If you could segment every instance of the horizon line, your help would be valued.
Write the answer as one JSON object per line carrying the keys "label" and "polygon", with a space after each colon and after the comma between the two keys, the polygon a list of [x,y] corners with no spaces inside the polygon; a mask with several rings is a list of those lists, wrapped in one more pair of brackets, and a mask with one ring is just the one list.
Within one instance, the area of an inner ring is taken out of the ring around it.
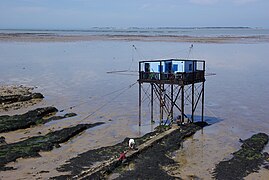
{"label": "horizon line", "polygon": [[259,27],[240,26],[195,26],[191,27],[191,26],[186,27],[168,26],[150,27],[137,27],[133,26],[127,27],[106,26],[92,26],[94,27],[84,28],[61,28],[20,28],[0,28],[0,30],[19,30],[38,31],[79,31],[86,31],[96,29],[111,29],[109,30],[116,29],[269,29],[269,28]]}

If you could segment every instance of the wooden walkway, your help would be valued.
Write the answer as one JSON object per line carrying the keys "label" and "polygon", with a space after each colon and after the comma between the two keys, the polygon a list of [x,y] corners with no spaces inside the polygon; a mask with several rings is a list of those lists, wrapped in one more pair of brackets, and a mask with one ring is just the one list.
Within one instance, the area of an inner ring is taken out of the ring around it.
{"label": "wooden walkway", "polygon": [[[126,157],[127,159],[131,159],[136,156],[142,152],[146,150],[154,144],[158,142],[173,132],[179,128],[178,126],[175,126],[170,129],[153,137],[153,138],[138,146],[136,150],[131,150],[126,153]],[[96,164],[92,167],[85,171],[84,171],[78,175],[74,176],[73,179],[82,179],[87,177],[91,175],[99,172],[100,173],[105,173],[108,168],[112,166],[110,165],[116,164],[118,160],[118,156],[117,158],[112,158],[106,161],[102,162]]]}

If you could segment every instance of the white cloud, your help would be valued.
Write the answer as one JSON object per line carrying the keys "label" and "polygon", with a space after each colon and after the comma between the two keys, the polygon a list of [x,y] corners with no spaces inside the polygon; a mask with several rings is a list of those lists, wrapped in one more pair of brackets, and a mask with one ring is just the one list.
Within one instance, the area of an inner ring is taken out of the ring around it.
{"label": "white cloud", "polygon": [[139,8],[143,10],[146,9],[147,9],[153,6],[150,4],[144,4]]}
{"label": "white cloud", "polygon": [[219,2],[219,0],[189,0],[191,3],[204,5],[215,4]]}
{"label": "white cloud", "polygon": [[259,1],[260,0],[231,0],[236,4],[244,4],[251,3]]}
{"label": "white cloud", "polygon": [[231,3],[240,5],[245,4],[256,2],[260,1],[258,0],[190,0],[188,1],[194,4],[207,5],[208,5],[220,3]]}
{"label": "white cloud", "polygon": [[34,7],[23,6],[19,7],[15,7],[14,9],[16,13],[30,13],[28,14],[37,13],[43,13],[47,11],[47,9],[43,7]]}
{"label": "white cloud", "polygon": [[147,4],[142,4],[139,8],[140,10],[155,11],[161,11],[165,9],[168,10],[172,10],[176,8],[176,5],[164,3],[158,3],[160,4],[156,3],[158,4],[154,3],[145,3]]}

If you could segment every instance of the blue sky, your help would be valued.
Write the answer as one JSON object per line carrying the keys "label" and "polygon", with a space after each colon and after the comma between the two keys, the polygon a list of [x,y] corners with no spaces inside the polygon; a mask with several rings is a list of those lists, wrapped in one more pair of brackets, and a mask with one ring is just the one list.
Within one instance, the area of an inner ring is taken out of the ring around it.
{"label": "blue sky", "polygon": [[99,27],[197,27],[220,26],[241,26],[269,28],[269,0],[130,0],[41,0],[0,0],[0,28],[19,28],[50,29],[85,29],[98,26]]}

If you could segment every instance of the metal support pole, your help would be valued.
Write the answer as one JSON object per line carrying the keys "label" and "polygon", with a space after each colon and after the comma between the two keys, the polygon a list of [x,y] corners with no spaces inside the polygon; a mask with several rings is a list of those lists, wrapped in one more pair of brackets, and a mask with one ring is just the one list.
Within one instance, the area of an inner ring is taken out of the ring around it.
{"label": "metal support pole", "polygon": [[140,81],[143,77],[141,75],[141,62],[139,62],[139,126],[141,126],[141,81]]}
{"label": "metal support pole", "polygon": [[[202,84],[202,122],[204,122],[204,98],[205,84],[205,78]],[[205,74],[205,62],[203,62],[203,66],[204,76]]]}
{"label": "metal support pole", "polygon": [[173,93],[174,93],[173,90],[173,84],[169,85],[171,86],[171,100],[170,98],[171,104],[171,109],[170,113],[172,121],[174,118],[173,114],[174,115],[173,111],[174,105],[174,104],[173,100],[174,102],[173,97],[174,96]]}
{"label": "metal support pole", "polygon": [[154,121],[153,118],[154,120],[153,113],[153,109],[154,103],[153,105],[154,95],[153,89],[154,87],[152,82],[151,84],[151,123],[155,122]]}
{"label": "metal support pole", "polygon": [[195,101],[194,97],[195,99],[194,95],[195,91],[194,93],[195,89],[193,88],[195,88],[195,84],[194,84],[196,76],[196,67],[195,67],[197,62],[195,61],[193,61],[192,64],[192,73],[193,77],[192,82],[192,109],[191,120],[193,124],[194,120],[194,113],[195,109],[194,107]]}
{"label": "metal support pole", "polygon": [[182,90],[181,95],[181,121],[184,122],[184,86],[181,86],[181,92]]}
{"label": "metal support pole", "polygon": [[192,112],[191,119],[193,124],[194,120],[194,110],[195,112],[194,103],[195,105],[194,93],[195,89],[194,91],[194,86],[195,86],[193,82],[192,85]]}
{"label": "metal support pole", "polygon": [[202,85],[202,123],[204,120],[204,86],[205,82],[203,82]]}
{"label": "metal support pole", "polygon": [[[160,95],[159,93],[160,101],[160,125],[163,119],[163,111],[162,100],[163,102],[162,97],[163,99],[162,90],[162,85],[161,83],[159,87],[159,91]],[[160,80],[162,80],[162,74],[163,68],[162,67],[162,63],[160,60],[160,70],[159,68],[160,74]]]}
{"label": "metal support pole", "polygon": [[141,126],[141,82],[139,82],[139,126]]}
{"label": "metal support pole", "polygon": [[159,90],[159,94],[160,100],[159,98],[160,102],[160,123],[161,125],[162,117],[162,111],[163,113],[162,108],[162,86],[160,83]]}
{"label": "metal support pole", "polygon": [[[162,97],[163,95],[162,100],[162,120],[164,116],[164,110],[166,106],[164,105],[166,105],[165,98],[166,94],[164,88],[165,90],[164,86],[166,85],[162,84]],[[167,110],[167,114],[169,111],[170,110]],[[168,108],[167,107],[167,109],[168,109]]]}
{"label": "metal support pole", "polygon": [[164,111],[163,112],[164,103],[163,88],[164,84],[160,84],[160,92],[159,90],[160,94],[160,124],[163,119],[163,115]]}

